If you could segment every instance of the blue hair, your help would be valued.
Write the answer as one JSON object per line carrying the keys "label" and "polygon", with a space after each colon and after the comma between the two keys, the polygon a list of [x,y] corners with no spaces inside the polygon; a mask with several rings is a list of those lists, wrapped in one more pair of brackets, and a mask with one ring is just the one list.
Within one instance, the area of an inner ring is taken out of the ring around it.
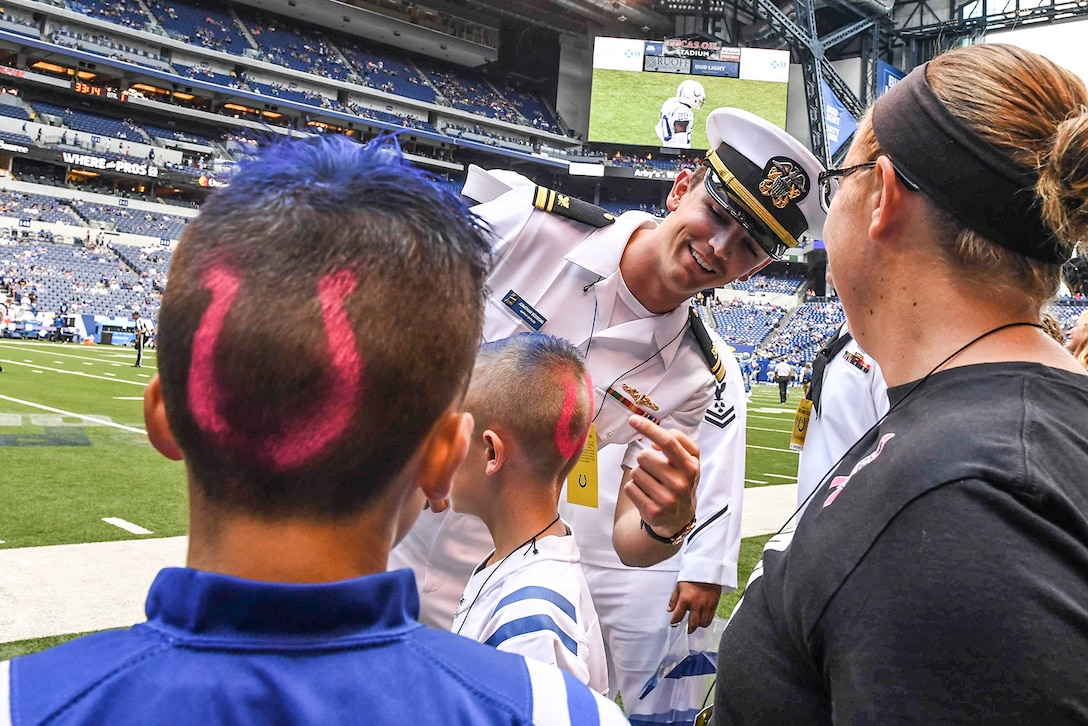
{"label": "blue hair", "polygon": [[287,202],[295,203],[305,200],[332,211],[339,207],[346,212],[364,203],[370,212],[380,213],[396,210],[401,216],[405,209],[422,208],[444,210],[447,215],[470,219],[478,225],[463,199],[436,184],[404,158],[396,134],[384,134],[363,145],[343,135],[268,140],[252,155],[239,163],[229,186],[217,192],[209,201],[216,209],[259,206],[265,208]]}

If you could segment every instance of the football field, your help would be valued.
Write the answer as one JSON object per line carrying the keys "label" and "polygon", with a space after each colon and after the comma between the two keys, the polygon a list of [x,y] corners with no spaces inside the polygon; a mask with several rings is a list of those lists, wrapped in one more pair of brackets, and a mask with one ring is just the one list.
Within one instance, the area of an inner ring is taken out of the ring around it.
{"label": "football field", "polygon": [[[635,73],[627,71],[596,69],[593,74],[593,89],[590,114],[589,140],[660,147],[660,141],[654,130],[659,118],[662,103],[675,95],[679,81],[688,77],[667,73]],[[783,83],[707,77],[701,80],[707,95],[704,106],[696,112],[692,134],[692,149],[706,149],[708,144],[705,128],[707,115],[715,108],[726,106],[738,107],[767,119],[784,128],[786,115],[786,91]]]}
{"label": "football field", "polygon": [[[145,351],[143,368],[134,368],[135,352],[130,348],[79,345],[0,339],[0,511],[0,553],[35,555],[45,552],[96,557],[85,550],[122,552],[121,558],[140,557],[118,549],[141,540],[157,540],[172,556],[182,557],[187,514],[183,465],[163,458],[147,443],[142,416],[142,391],[155,371],[155,351]],[[775,386],[756,386],[749,405],[746,486],[755,488],[796,483],[797,455],[788,450],[792,413],[800,390],[791,391],[791,404],[780,407]],[[0,659],[40,649],[100,626],[45,628],[46,613],[41,615],[46,636],[27,639],[10,623],[36,619],[36,613],[0,613]],[[15,576],[9,566],[7,578],[0,571],[0,602],[21,602],[17,591],[53,574],[35,565]],[[744,583],[760,552],[767,535],[748,537],[742,545],[740,581]],[[86,573],[92,589],[108,589],[110,578],[125,577],[124,569],[102,574]],[[724,595],[719,612],[728,615],[740,592]],[[27,557],[19,562],[54,561]],[[73,602],[73,610],[86,606],[84,602]],[[781,524],[793,509],[781,512]]]}

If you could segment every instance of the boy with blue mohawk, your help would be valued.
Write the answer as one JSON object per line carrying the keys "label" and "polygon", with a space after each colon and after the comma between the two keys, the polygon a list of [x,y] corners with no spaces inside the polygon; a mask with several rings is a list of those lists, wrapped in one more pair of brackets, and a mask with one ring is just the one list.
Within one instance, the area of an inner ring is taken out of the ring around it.
{"label": "boy with blue mohawk", "polygon": [[[616,707],[561,671],[417,624],[418,598],[410,571],[385,572],[388,551],[410,528],[426,499],[443,499],[466,453],[474,422],[460,405],[481,336],[487,246],[479,224],[460,201],[423,178],[387,139],[363,147],[343,137],[279,142],[241,166],[230,187],[212,194],[181,237],[159,319],[159,372],[144,394],[149,441],[166,457],[185,461],[190,499],[189,567],[160,571],[147,600],[148,621],[130,629],[95,634],[0,666],[0,722],[74,724],[90,723],[493,724],[625,724]],[[428,304],[408,307],[397,303],[404,289],[428,290]]]}

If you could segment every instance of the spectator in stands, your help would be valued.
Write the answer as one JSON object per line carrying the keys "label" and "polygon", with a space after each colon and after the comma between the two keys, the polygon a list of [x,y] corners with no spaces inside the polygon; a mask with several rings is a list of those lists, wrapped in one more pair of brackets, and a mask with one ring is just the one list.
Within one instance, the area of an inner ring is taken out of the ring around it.
{"label": "spectator in stands", "polygon": [[853,335],[881,365],[893,404],[887,416],[848,453],[791,531],[768,542],[758,577],[752,580],[723,637],[719,656],[714,724],[924,723],[1075,724],[1088,710],[1088,532],[1088,430],[1081,424],[1088,406],[1088,373],[1040,328],[1040,309],[1056,292],[1075,240],[1088,238],[1088,92],[1082,79],[1036,54],[1010,45],[980,44],[950,50],[914,70],[881,97],[859,123],[843,168],[826,171],[819,191],[831,209],[825,230],[828,257]]}
{"label": "spectator in stands", "polygon": [[1088,368],[1088,310],[1085,310],[1068,331],[1068,338],[1066,343],[1066,347],[1085,368]]}
{"label": "spectator in stands", "polygon": [[[144,396],[149,440],[166,457],[185,460],[190,494],[189,568],[162,570],[151,588],[148,623],[93,636],[0,665],[0,711],[16,723],[163,722],[200,725],[228,717],[242,723],[538,723],[558,711],[569,723],[624,723],[616,707],[561,671],[417,624],[415,586],[410,572],[385,572],[387,552],[417,517],[424,499],[442,500],[467,449],[473,418],[459,409],[482,326],[486,245],[481,228],[458,199],[429,184],[388,139],[366,148],[339,136],[283,142],[242,165],[229,186],[210,197],[182,237],[160,320],[160,369]],[[438,279],[450,282],[431,290],[427,307],[401,306],[399,291]]]}
{"label": "spectator in stands", "polygon": [[524,333],[484,345],[480,350],[464,405],[476,422],[467,458],[454,479],[450,502],[456,511],[477,516],[485,523],[496,547],[473,573],[455,615],[452,631],[496,647],[559,666],[602,695],[609,694],[604,645],[598,618],[580,562],[579,551],[569,526],[558,515],[560,490],[587,440],[593,409],[592,387],[582,354],[566,340],[537,333]]}

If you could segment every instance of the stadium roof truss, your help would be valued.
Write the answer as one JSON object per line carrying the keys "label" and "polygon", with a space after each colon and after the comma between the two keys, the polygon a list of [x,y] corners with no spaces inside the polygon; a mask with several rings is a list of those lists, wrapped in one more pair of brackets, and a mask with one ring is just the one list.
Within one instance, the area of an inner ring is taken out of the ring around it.
{"label": "stadium roof truss", "polygon": [[899,0],[894,9],[895,37],[904,47],[904,67],[913,67],[962,42],[965,38],[974,39],[988,32],[1007,30],[1028,25],[1045,24],[1081,19],[1088,16],[1088,0],[973,0],[958,3],[953,0],[938,3],[927,0]]}
{"label": "stadium roof truss", "polygon": [[[659,8],[677,9],[698,6],[700,20],[714,15],[722,17],[731,11],[735,22],[738,13],[766,24],[756,37],[765,41],[773,37],[783,40],[793,52],[794,58],[802,67],[812,152],[828,166],[835,162],[829,150],[827,128],[824,115],[823,87],[825,82],[845,108],[857,118],[861,116],[875,93],[877,59],[891,25],[890,8],[875,0],[824,2],[821,7],[833,7],[837,16],[851,19],[821,36],[817,30],[816,0],[792,0],[792,15],[771,0],[659,0]],[[860,99],[833,66],[826,52],[856,38],[859,47],[865,81]],[[845,156],[850,143],[848,138],[839,148],[838,156]],[[730,35],[729,42],[740,43],[739,33],[735,30]]]}

